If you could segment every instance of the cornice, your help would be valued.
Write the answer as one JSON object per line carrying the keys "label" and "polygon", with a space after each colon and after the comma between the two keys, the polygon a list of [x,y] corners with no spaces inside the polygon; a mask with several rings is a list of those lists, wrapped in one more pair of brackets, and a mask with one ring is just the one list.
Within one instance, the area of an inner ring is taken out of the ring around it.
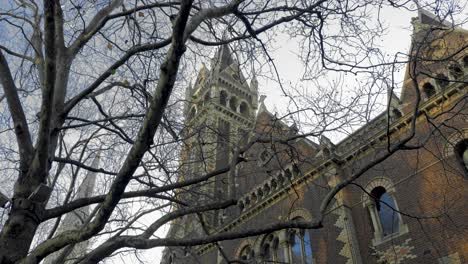
{"label": "cornice", "polygon": [[[387,140],[387,132],[386,127],[381,127],[379,132],[365,141],[369,144],[360,144],[360,146],[343,155],[333,157],[320,162],[310,170],[302,176],[295,176],[288,185],[279,186],[268,194],[263,196],[248,207],[236,218],[214,232],[215,233],[227,232],[235,229],[254,217],[266,209],[287,197],[291,190],[304,187],[307,183],[315,180],[326,172],[339,166],[340,163],[346,166],[348,162],[361,156],[367,152],[372,147],[378,145]],[[451,104],[462,96],[466,86],[460,85],[452,85],[445,91],[438,94],[421,104],[421,109],[418,115],[418,122],[422,120],[424,113],[434,113],[439,111],[443,106]],[[413,115],[406,115],[395,121],[389,128],[390,136],[395,136],[400,132],[409,127]],[[209,244],[200,247],[197,252],[200,256],[212,250],[215,245]],[[371,123],[381,123],[383,120],[386,125],[387,116],[385,112],[375,118]],[[264,182],[252,188],[254,194],[257,190],[273,179],[277,178],[277,175],[270,177]],[[360,131],[358,131],[340,143],[341,144],[346,141],[358,136]],[[241,201],[252,194],[252,191],[238,199]]]}
{"label": "cornice", "polygon": [[[313,181],[324,174],[324,172],[328,172],[330,169],[334,169],[337,165],[331,160],[325,160],[313,169],[301,176],[297,175],[293,175],[289,183],[278,186],[268,194],[261,197],[248,207],[243,210],[241,214],[230,222],[219,228],[213,234],[231,231],[245,223],[273,205],[284,199],[296,190],[305,187],[308,183]],[[202,255],[214,248],[214,244],[210,244],[199,247],[197,254]],[[255,190],[264,185],[269,180],[277,178],[277,174],[268,178],[266,181],[251,190]],[[239,200],[245,200],[246,197],[252,194],[252,191],[242,196]]]}
{"label": "cornice", "polygon": [[[355,158],[361,153],[365,152],[371,148],[381,144],[380,143],[387,140],[387,136],[396,137],[410,127],[414,114],[411,114],[403,116],[392,123],[387,132],[387,116],[385,111],[372,120],[369,124],[364,126],[344,140],[337,144],[337,153],[345,163],[349,162]],[[460,98],[464,94],[463,90],[466,90],[466,86],[455,83],[448,87],[444,92],[440,92],[421,104],[418,116],[417,123],[421,122],[425,114],[432,114],[438,111],[438,109],[450,104],[454,101]],[[374,135],[366,138],[364,135],[368,134],[374,132]],[[464,79],[468,81],[468,75]],[[361,143],[365,140],[365,144]]]}

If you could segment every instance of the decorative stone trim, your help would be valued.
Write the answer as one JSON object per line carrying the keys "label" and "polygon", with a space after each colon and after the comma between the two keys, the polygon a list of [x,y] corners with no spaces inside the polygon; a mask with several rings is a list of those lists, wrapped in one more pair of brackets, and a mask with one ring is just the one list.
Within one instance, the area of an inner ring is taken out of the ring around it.
{"label": "decorative stone trim", "polygon": [[451,134],[451,135],[447,137],[447,143],[445,144],[444,151],[444,158],[446,158],[450,157],[454,155],[454,147],[460,142],[465,139],[468,139],[468,129],[464,129],[461,131],[457,131]]}
{"label": "decorative stone trim", "polygon": [[385,177],[377,177],[373,179],[366,185],[365,190],[367,191],[362,193],[361,199],[363,207],[365,207],[369,205],[372,201],[371,201],[369,196],[368,193],[371,193],[372,190],[377,187],[380,186],[384,187],[389,194],[391,194],[395,193],[395,188],[393,183],[389,178]]}
{"label": "decorative stone trim", "polygon": [[402,223],[402,221],[400,217],[400,222],[399,231],[396,233],[383,237],[374,237],[374,239],[372,241],[372,245],[374,246],[378,246],[387,242],[394,240],[394,239],[403,235],[409,232],[409,230],[407,224]]}
{"label": "decorative stone trim", "polygon": [[289,214],[288,218],[289,220],[293,220],[298,217],[300,217],[304,219],[306,221],[312,221],[313,217],[311,215],[309,211],[303,208],[296,208]]}
{"label": "decorative stone trim", "polygon": [[380,251],[375,248],[372,248],[374,252],[373,254],[377,259],[377,263],[381,264],[385,263],[386,264],[395,264],[406,263],[408,260],[417,258],[417,256],[411,252],[416,248],[413,246],[408,245],[412,239],[406,239],[402,244],[398,245],[393,245],[385,250]]}
{"label": "decorative stone trim", "polygon": [[243,249],[247,246],[251,246],[252,249],[254,249],[254,247],[255,241],[253,239],[249,238],[242,240],[237,247],[234,254],[236,257],[240,257],[240,254]]}
{"label": "decorative stone trim", "polygon": [[[216,230],[215,233],[227,232],[236,228],[259,213],[272,205],[288,196],[292,188],[301,188],[305,186],[307,182],[312,181],[321,175],[320,172],[327,169],[332,163],[327,161],[317,166],[312,170],[307,173],[302,175],[298,172],[298,174],[293,176],[293,179],[288,183],[284,178],[283,173],[279,173],[267,179],[265,182],[271,180],[271,183],[279,181],[284,183],[273,189],[273,183],[269,195],[264,197],[263,199],[254,204],[251,200],[250,193],[246,194],[240,198],[238,203],[243,205],[244,210],[241,212],[240,216]],[[198,249],[197,254],[202,255],[214,248],[213,244],[211,244],[202,246]]]}
{"label": "decorative stone trim", "polygon": [[[293,164],[287,165],[285,170],[267,178],[266,180],[256,186],[253,187],[251,192],[245,194],[240,198],[238,203],[241,209],[241,213],[244,210],[254,206],[255,204],[260,202],[266,199],[271,199],[271,196],[276,194],[278,190],[283,187],[284,184],[288,185],[292,183],[296,179],[300,177],[300,172],[296,169],[293,168],[297,167]],[[289,191],[290,188],[285,188],[284,191]]]}
{"label": "decorative stone trim", "polygon": [[347,259],[346,264],[358,264],[362,263],[360,256],[356,234],[353,223],[351,214],[348,208],[344,206],[340,206],[340,207],[332,211],[332,213],[338,216],[336,221],[334,225],[341,230],[339,234],[336,239],[344,244],[340,251],[339,254]]}
{"label": "decorative stone trim", "polygon": [[[363,154],[372,147],[380,144],[387,139],[387,130],[385,129],[387,122],[387,116],[385,111],[369,122],[369,124],[359,129],[348,137],[336,145],[337,149],[336,153],[342,156],[343,161],[347,162]],[[424,119],[423,112],[429,113],[434,111],[436,112],[443,107],[443,104],[449,104],[454,100],[459,98],[465,94],[463,86],[459,85],[459,83],[450,84],[443,92],[437,94],[427,101],[422,103],[417,122]],[[411,119],[413,118],[413,114],[408,114],[397,120],[398,121],[391,125],[389,132],[390,136],[394,136],[399,131],[410,126]],[[460,80],[468,80],[468,74]],[[366,144],[363,144],[362,138],[366,140]],[[357,140],[359,137],[361,140]]]}
{"label": "decorative stone trim", "polygon": [[367,184],[365,188],[366,192],[362,193],[361,199],[363,207],[367,208],[371,217],[371,221],[374,228],[374,237],[372,240],[372,245],[375,246],[379,245],[388,241],[390,241],[404,234],[408,233],[408,226],[402,222],[403,220],[400,214],[396,213],[399,219],[399,223],[398,232],[385,236],[383,236],[380,223],[375,206],[370,198],[369,194],[375,188],[380,186],[385,188],[387,193],[389,194],[395,203],[396,210],[398,210],[398,205],[396,200],[394,196],[395,190],[396,192],[393,182],[389,178],[385,177],[378,177],[373,179]]}

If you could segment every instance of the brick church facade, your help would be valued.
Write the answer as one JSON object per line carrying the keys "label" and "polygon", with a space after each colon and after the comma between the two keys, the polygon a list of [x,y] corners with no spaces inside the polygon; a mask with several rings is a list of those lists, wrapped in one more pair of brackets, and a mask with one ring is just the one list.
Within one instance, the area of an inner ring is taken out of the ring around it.
{"label": "brick church facade", "polygon": [[[266,234],[193,247],[169,247],[165,249],[162,263],[272,263],[344,263],[348,264],[369,263],[414,263],[455,264],[468,263],[468,107],[467,103],[468,73],[468,32],[460,28],[452,28],[422,10],[413,21],[412,56],[408,64],[400,98],[391,91],[388,96],[389,109],[337,144],[322,136],[317,144],[300,135],[296,127],[284,123],[267,110],[258,92],[259,86],[254,76],[248,83],[228,46],[223,46],[218,50],[209,67],[203,66],[194,85],[187,89],[186,132],[187,141],[181,157],[185,161],[184,172],[178,180],[185,180],[226,168],[223,173],[178,193],[178,198],[191,205],[201,204],[233,198],[238,200],[236,207],[186,216],[172,222],[168,236],[176,238],[193,238],[226,232],[255,229],[270,223],[292,220],[313,221],[320,211],[324,198],[332,188],[384,156],[390,146],[410,136],[417,94],[421,97],[414,136],[407,145],[416,147],[398,151],[369,169],[339,192],[325,210],[322,228],[309,230],[285,229]],[[247,147],[255,138],[257,142]],[[241,159],[233,159],[240,153]]]}

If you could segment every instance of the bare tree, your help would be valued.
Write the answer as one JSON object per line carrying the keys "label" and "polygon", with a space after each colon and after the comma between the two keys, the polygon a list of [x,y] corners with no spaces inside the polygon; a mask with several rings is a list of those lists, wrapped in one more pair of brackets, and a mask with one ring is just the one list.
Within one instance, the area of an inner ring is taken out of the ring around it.
{"label": "bare tree", "polygon": [[[325,216],[337,193],[360,177],[369,169],[399,151],[424,146],[413,142],[421,100],[418,78],[422,73],[420,66],[433,59],[419,56],[421,47],[416,45],[408,56],[389,60],[379,50],[368,46],[385,31],[371,11],[388,5],[398,10],[416,8],[406,1],[302,1],[291,3],[287,1],[128,1],[56,1],[44,0],[42,4],[33,1],[20,0],[3,4],[0,10],[0,27],[4,34],[0,40],[0,78],[3,90],[0,100],[2,109],[1,147],[2,189],[11,197],[8,215],[4,215],[0,237],[0,263],[38,263],[52,254],[61,259],[73,257],[77,263],[95,263],[127,248],[135,250],[167,246],[193,246],[263,234],[285,228],[321,228]],[[323,199],[319,216],[313,221],[283,221],[248,230],[212,233],[218,214],[239,204],[239,196],[230,195],[217,199],[206,190],[222,175],[227,179],[234,177],[236,165],[248,162],[249,150],[263,144],[278,146],[276,158],[280,165],[299,159],[301,150],[294,142],[299,139],[318,138],[330,131],[348,131],[343,124],[353,125],[370,119],[371,108],[377,95],[394,88],[393,74],[396,68],[410,61],[415,102],[408,107],[410,132],[396,142],[389,140],[388,151],[362,166],[329,190]],[[229,44],[239,51],[238,64],[244,66],[266,64],[262,73],[279,82],[279,86],[295,107],[283,117],[277,117],[278,131],[262,131],[239,145],[230,145],[231,158],[218,169],[203,165],[188,178],[187,168],[213,158],[213,152],[202,150],[223,140],[215,136],[223,134],[214,127],[191,127],[183,117],[185,104],[182,89],[187,86],[190,73],[216,47]],[[289,35],[300,40],[302,57],[306,66],[305,78],[316,81],[326,71],[358,74],[369,83],[356,91],[352,101],[341,102],[339,93],[324,93],[315,97],[303,92],[298,98],[280,82],[279,74],[269,52],[276,35],[280,33]],[[176,237],[160,238],[154,235],[163,225],[189,215],[198,219],[203,233],[195,237]],[[97,193],[84,197],[78,195],[88,175],[93,175]],[[68,214],[82,215],[75,228],[64,232],[59,231]],[[89,252],[79,257],[69,253],[85,241],[92,242]],[[284,134],[283,123],[293,122],[303,126],[301,133]],[[464,46],[438,60],[445,61],[455,59],[466,50]],[[441,10],[440,14],[455,15],[459,10],[452,6]],[[213,142],[207,142],[199,133],[212,133]],[[94,161],[99,154],[101,161],[98,167]],[[206,146],[200,151],[191,151],[198,146]],[[437,121],[436,129],[446,122]]]}

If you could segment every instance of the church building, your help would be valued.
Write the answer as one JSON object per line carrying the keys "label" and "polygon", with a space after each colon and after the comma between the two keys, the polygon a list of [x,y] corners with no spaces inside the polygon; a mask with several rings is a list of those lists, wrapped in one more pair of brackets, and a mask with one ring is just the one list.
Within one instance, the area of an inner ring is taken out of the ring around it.
{"label": "church building", "polygon": [[[323,212],[322,228],[313,229],[282,229],[269,233],[190,247],[165,247],[162,264],[189,263],[289,263],[306,264],[329,263],[358,264],[362,263],[379,264],[419,263],[450,264],[468,263],[468,47],[468,31],[446,24],[425,11],[420,11],[418,17],[413,19],[413,32],[410,55],[400,96],[388,92],[388,109],[341,141],[335,144],[323,135],[315,142],[303,137],[295,125],[288,125],[269,111],[264,104],[255,75],[248,81],[228,44],[219,48],[209,66],[203,65],[195,82],[186,90],[186,128],[183,135],[187,139],[181,152],[183,163],[179,182],[217,173],[217,175],[178,192],[176,197],[191,207],[231,199],[237,200],[236,206],[184,216],[172,222],[168,237],[177,238],[196,238],[236,231],[251,230],[282,221],[314,221]],[[346,186],[337,193],[323,211],[323,201],[333,188],[345,182]],[[406,148],[387,155],[392,147],[404,141]]]}

